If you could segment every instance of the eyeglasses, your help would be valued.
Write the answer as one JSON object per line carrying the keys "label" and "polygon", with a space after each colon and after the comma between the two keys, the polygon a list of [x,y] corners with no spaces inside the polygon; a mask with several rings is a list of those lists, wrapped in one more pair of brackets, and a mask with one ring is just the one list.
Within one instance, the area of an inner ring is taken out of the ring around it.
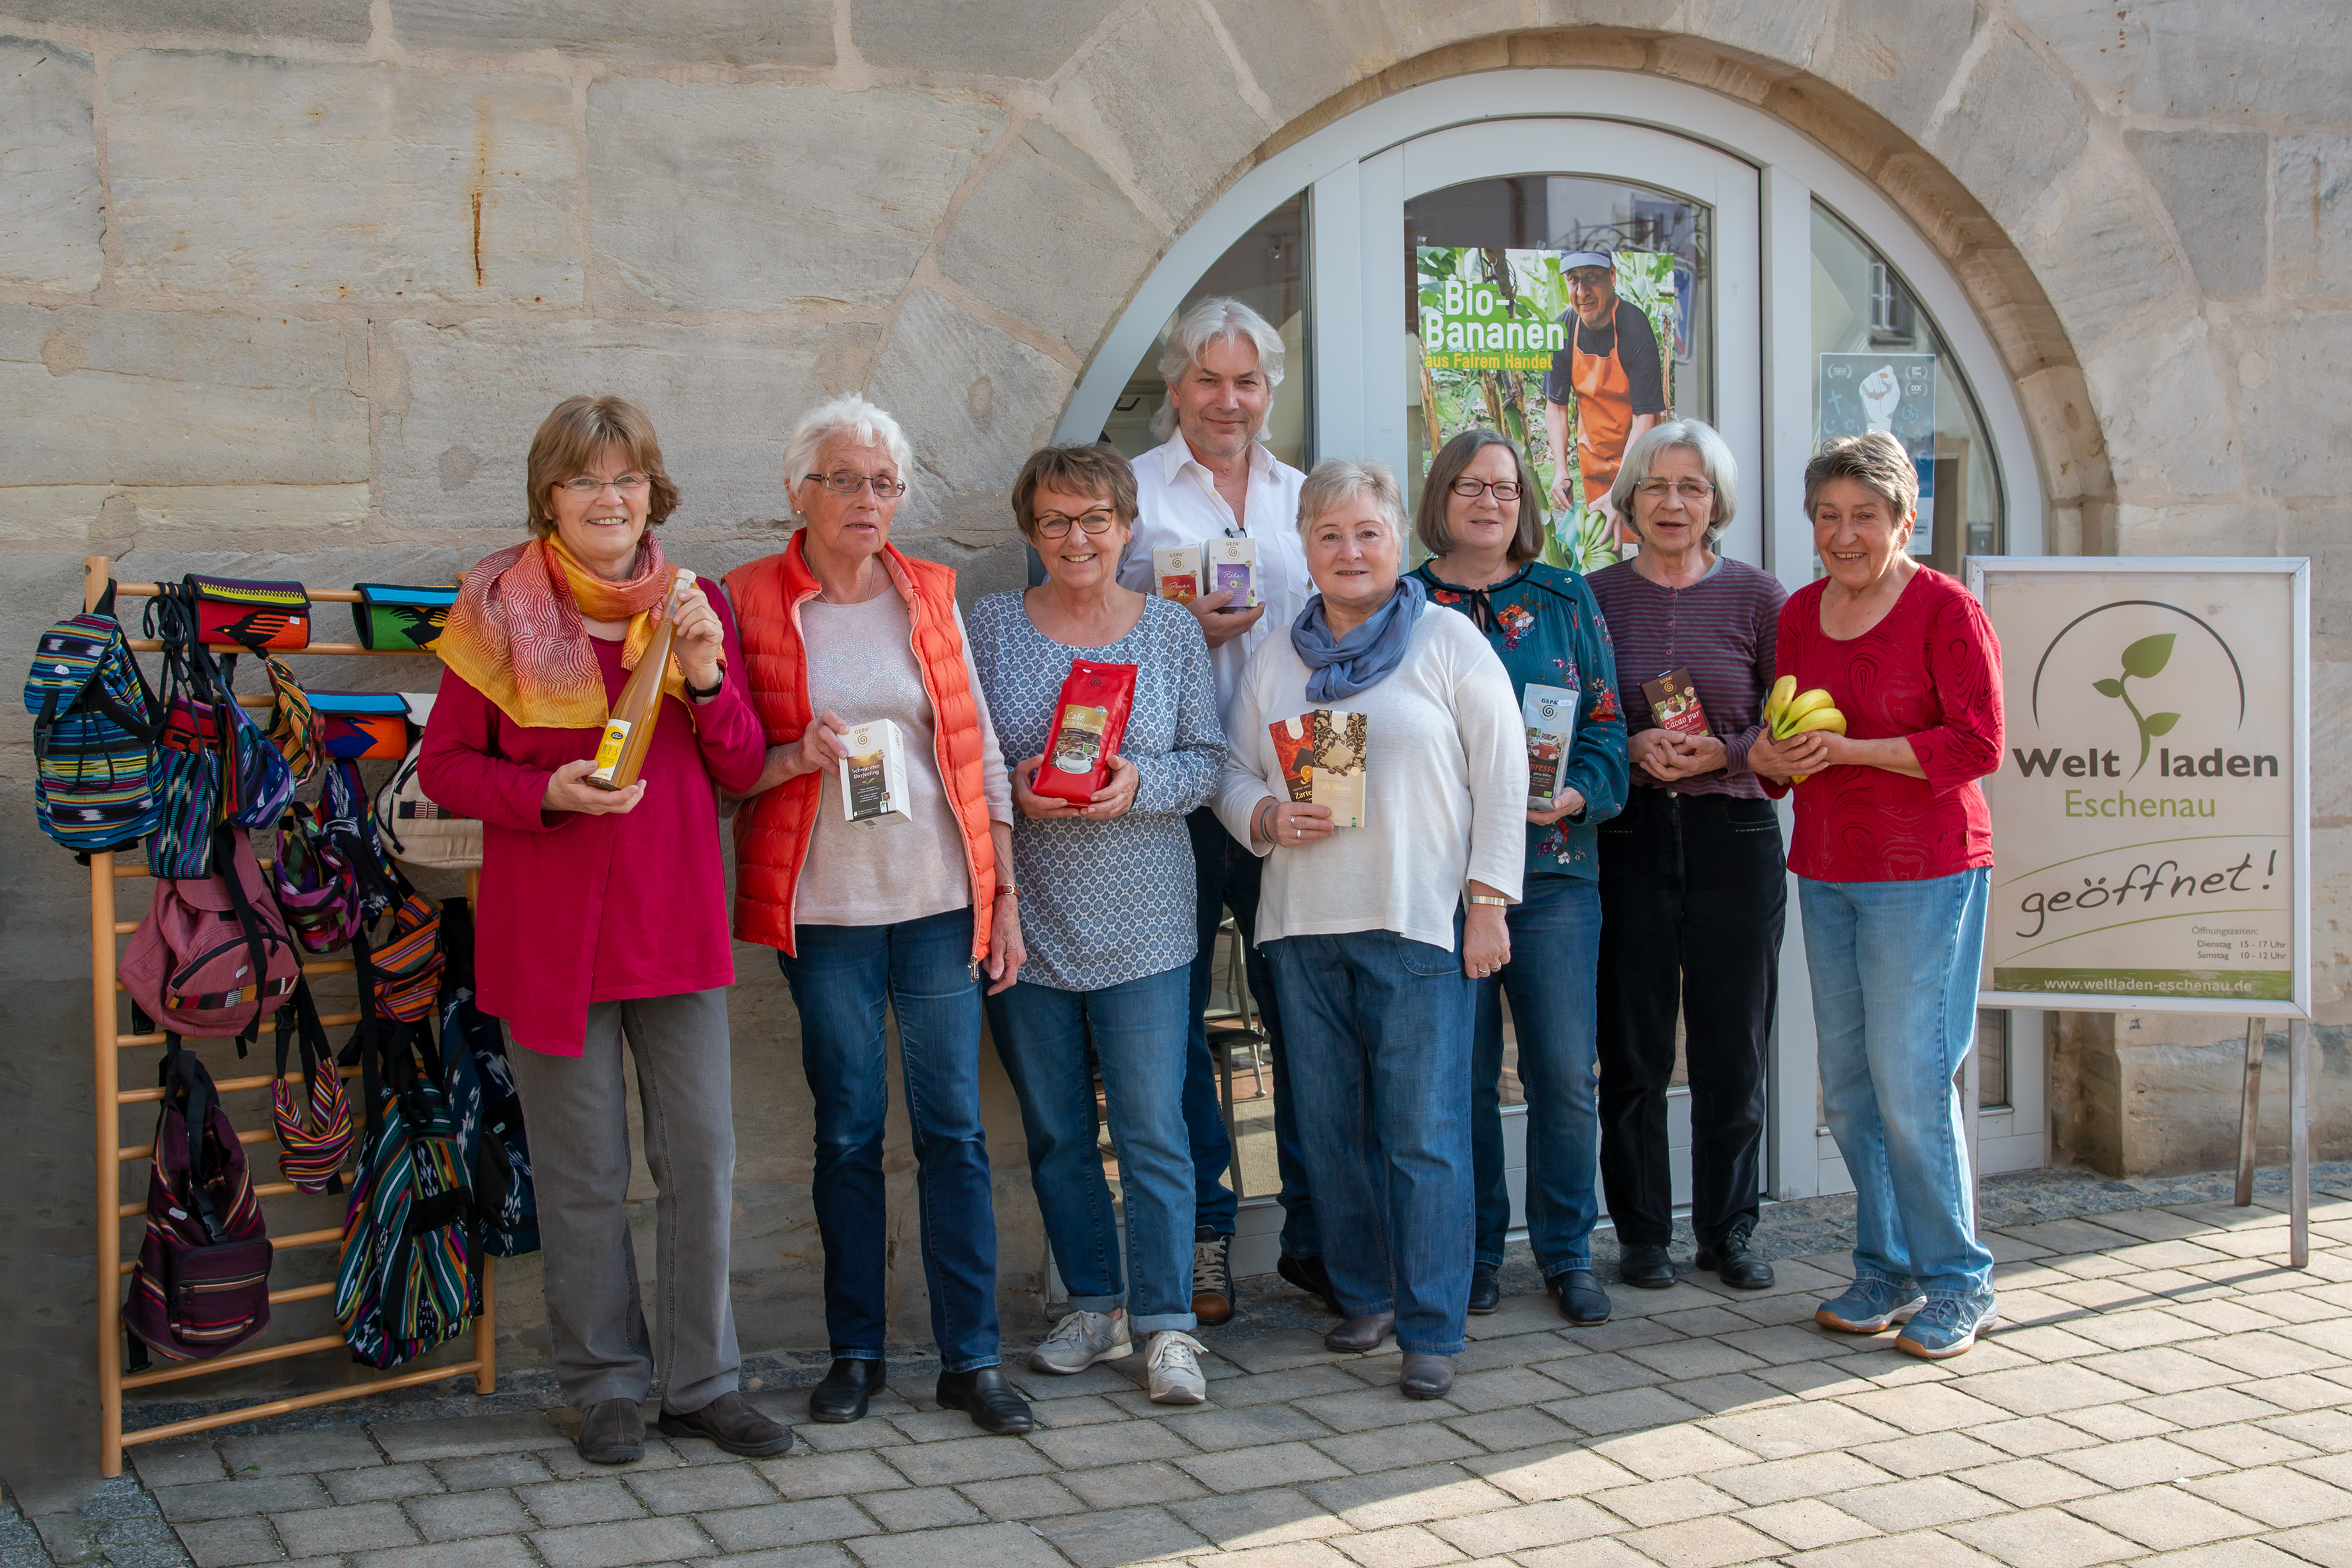
{"label": "eyeglasses", "polygon": [[583,476],[562,481],[560,486],[578,497],[592,498],[602,493],[608,486],[625,495],[631,495],[645,490],[649,483],[648,477],[640,474],[629,473],[607,479]]}
{"label": "eyeglasses", "polygon": [[1484,481],[1465,476],[1454,479],[1449,487],[1453,494],[1474,500],[1490,489],[1497,501],[1515,501],[1520,499],[1523,488],[1516,481]]}
{"label": "eyeglasses", "polygon": [[805,480],[816,482],[831,492],[845,496],[855,496],[870,485],[877,500],[894,499],[904,494],[908,488],[905,482],[889,474],[868,476],[841,470],[824,475],[811,473],[803,476]]}
{"label": "eyeglasses", "polygon": [[1066,538],[1069,533],[1074,521],[1086,535],[1099,536],[1110,531],[1118,521],[1115,511],[1108,509],[1096,509],[1087,511],[1075,520],[1066,516],[1049,513],[1037,516],[1034,524],[1035,531],[1042,538],[1055,540]]}
{"label": "eyeglasses", "polygon": [[1692,504],[1704,503],[1715,495],[1715,488],[1706,482],[1696,480],[1668,481],[1664,479],[1645,479],[1633,486],[1636,494],[1646,500],[1661,501],[1671,493]]}

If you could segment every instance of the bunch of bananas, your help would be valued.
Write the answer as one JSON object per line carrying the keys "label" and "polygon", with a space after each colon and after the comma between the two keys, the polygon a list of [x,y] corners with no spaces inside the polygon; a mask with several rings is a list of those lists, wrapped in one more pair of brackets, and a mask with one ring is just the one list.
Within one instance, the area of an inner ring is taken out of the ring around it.
{"label": "bunch of bananas", "polygon": [[[1834,706],[1832,696],[1824,689],[1813,689],[1799,694],[1794,676],[1782,676],[1776,681],[1767,700],[1764,716],[1774,740],[1783,740],[1799,733],[1826,729],[1844,735],[1847,724],[1843,716]],[[1796,775],[1792,782],[1804,783],[1808,775]]]}

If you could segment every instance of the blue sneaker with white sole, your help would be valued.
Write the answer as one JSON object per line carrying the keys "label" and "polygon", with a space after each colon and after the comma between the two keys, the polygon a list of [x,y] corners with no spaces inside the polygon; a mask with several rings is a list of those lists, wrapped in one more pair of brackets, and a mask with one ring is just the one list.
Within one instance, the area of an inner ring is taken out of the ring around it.
{"label": "blue sneaker with white sole", "polygon": [[1864,1335],[1879,1333],[1919,1310],[1927,1299],[1916,1286],[1897,1286],[1881,1279],[1860,1277],[1841,1295],[1822,1304],[1814,1316],[1818,1326],[1842,1332]]}
{"label": "blue sneaker with white sole", "polygon": [[1996,1299],[1989,1293],[1973,1298],[1933,1298],[1912,1316],[1896,1342],[1896,1349],[1927,1359],[1943,1359],[1962,1354],[1973,1347],[1979,1334],[1989,1331],[1997,1319]]}

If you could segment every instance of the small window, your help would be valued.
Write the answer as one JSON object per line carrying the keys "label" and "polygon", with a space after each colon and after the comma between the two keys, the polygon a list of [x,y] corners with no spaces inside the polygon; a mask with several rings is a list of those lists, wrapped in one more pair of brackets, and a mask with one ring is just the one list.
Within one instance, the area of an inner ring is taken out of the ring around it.
{"label": "small window", "polygon": [[1969,555],[1997,553],[2002,549],[2004,504],[1991,445],[1976,397],[1943,335],[1898,271],[1832,212],[1816,203],[1812,221],[1812,332],[1815,438],[1819,440],[1875,429],[1889,430],[1911,451],[1921,482],[1918,524],[1910,545],[1914,554],[1937,569],[1959,576]]}

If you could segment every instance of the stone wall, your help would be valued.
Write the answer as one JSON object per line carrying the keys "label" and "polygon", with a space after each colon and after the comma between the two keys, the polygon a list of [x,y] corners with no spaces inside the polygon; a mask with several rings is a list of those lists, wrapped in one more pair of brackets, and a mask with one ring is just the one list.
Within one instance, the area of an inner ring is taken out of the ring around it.
{"label": "stone wall", "polygon": [[[2123,9],[2051,0],[685,0],[655,8],[593,0],[0,0],[0,647],[17,647],[78,601],[81,555],[108,552],[131,578],[204,569],[331,583],[445,574],[517,535],[523,447],[551,403],[576,390],[625,392],[652,411],[687,499],[667,538],[678,559],[714,572],[774,546],[782,432],[821,395],[862,387],[906,419],[919,458],[897,537],[985,591],[1018,580],[1000,493],[1021,456],[1053,427],[1079,371],[1168,240],[1264,152],[1414,80],[1516,65],[1591,64],[1693,80],[1797,125],[1879,184],[1945,255],[1995,337],[2029,410],[2059,550],[2139,553],[2299,553],[2316,560],[2318,713],[2332,714],[2352,683],[2352,562],[2332,459],[2352,432],[2352,55],[2328,0],[2155,0]],[[88,1473],[92,1437],[85,882],[32,828],[26,720],[0,711],[0,944],[8,987],[0,1136],[14,1152],[0,1247],[18,1273],[0,1306],[11,1380],[0,1470],[19,1484]],[[820,1344],[807,1270],[806,1123],[789,1009],[763,952],[744,952],[736,1006],[743,1148],[738,1259],[748,1343]],[[2315,775],[2321,1017],[2352,1022],[2342,927],[2352,801],[2336,731],[2323,724]],[[2210,1118],[2213,1078],[2183,1062],[2210,1038],[2142,1047],[2100,1020],[2064,1051],[2111,1109],[2158,1090]],[[992,1095],[1012,1311],[1035,1300],[1035,1231],[1002,1082]],[[2202,1142],[2135,1154],[2118,1127],[2081,1144],[2109,1164],[2206,1158]],[[899,1268],[901,1321],[922,1338],[919,1270]],[[528,1360],[530,1307],[507,1297]]]}

